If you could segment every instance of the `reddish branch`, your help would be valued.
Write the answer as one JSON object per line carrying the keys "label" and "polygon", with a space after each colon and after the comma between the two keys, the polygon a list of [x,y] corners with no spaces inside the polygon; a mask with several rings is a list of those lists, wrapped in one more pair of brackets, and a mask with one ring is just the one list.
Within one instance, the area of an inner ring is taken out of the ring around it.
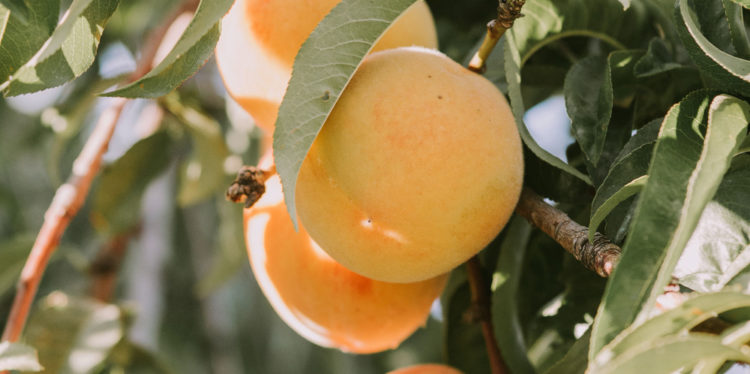
{"label": "reddish branch", "polygon": [[[73,164],[72,173],[66,183],[59,187],[44,217],[44,221],[28,257],[17,285],[16,293],[1,341],[18,341],[28,316],[30,308],[49,259],[58,246],[61,237],[72,219],[78,212],[85,200],[93,179],[98,173],[102,156],[106,150],[127,99],[114,98],[109,108],[105,109],[99,118],[94,130]],[[129,77],[128,81],[135,81],[147,72],[157,50],[167,31],[167,27],[160,27],[151,33],[141,55],[136,71]],[[197,1],[189,0],[173,13],[164,25],[170,25],[174,19],[182,13],[197,6]]]}
{"label": "reddish branch", "polygon": [[612,243],[605,237],[597,232],[592,242],[588,240],[588,228],[577,223],[564,213],[548,204],[532,190],[524,187],[516,210],[517,214],[521,215],[556,241],[586,267],[603,277],[608,277],[612,272],[619,258],[621,251],[620,247]]}
{"label": "reddish branch", "polygon": [[471,292],[472,310],[473,317],[479,321],[484,339],[490,363],[492,374],[502,374],[509,373],[509,369],[503,359],[495,336],[493,327],[490,300],[490,287],[483,277],[480,261],[476,255],[467,262],[468,278]]}

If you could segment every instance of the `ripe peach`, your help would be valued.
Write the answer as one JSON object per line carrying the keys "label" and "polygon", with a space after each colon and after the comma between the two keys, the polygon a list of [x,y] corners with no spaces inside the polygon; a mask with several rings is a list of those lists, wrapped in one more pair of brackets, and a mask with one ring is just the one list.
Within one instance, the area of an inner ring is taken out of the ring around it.
{"label": "ripe peach", "polygon": [[[279,107],[291,75],[292,65],[297,52],[304,41],[322,19],[341,0],[237,0],[222,22],[222,33],[216,48],[217,63],[228,93],[254,117],[258,125],[270,134],[273,129]],[[428,7],[424,1],[418,1],[404,12],[400,18],[389,28],[372,49],[376,51],[403,46],[416,45],[433,48],[437,48],[437,38],[434,22]]]}
{"label": "ripe peach", "polygon": [[501,230],[514,210],[522,186],[523,162],[521,143],[512,113],[504,97],[493,84],[483,77],[469,71],[439,52],[417,47],[403,47],[370,54],[350,81],[313,144],[300,170],[296,192],[297,211],[301,221],[315,241],[338,262],[355,272],[374,279],[392,282],[412,282],[427,279],[449,271],[485,247]]}
{"label": "ripe peach", "polygon": [[392,371],[386,374],[462,374],[462,372],[452,367],[440,364],[422,364],[403,368]]}
{"label": "ripe peach", "polygon": [[254,274],[265,295],[280,317],[295,331],[310,341],[319,345],[356,353],[372,353],[396,347],[426,321],[432,302],[442,293],[447,277],[443,275],[417,283],[399,284],[375,281],[353,273],[336,262],[316,245],[302,227],[296,233],[284,205],[279,176],[273,176],[266,183],[266,194],[252,207],[244,211],[245,228],[247,249]]}

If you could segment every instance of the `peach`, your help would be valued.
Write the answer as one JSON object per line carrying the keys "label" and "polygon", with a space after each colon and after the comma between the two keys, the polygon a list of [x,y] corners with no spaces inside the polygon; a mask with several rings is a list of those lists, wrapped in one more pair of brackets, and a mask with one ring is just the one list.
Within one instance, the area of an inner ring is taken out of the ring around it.
{"label": "peach", "polygon": [[483,249],[503,228],[513,211],[521,190],[523,175],[523,160],[521,143],[512,113],[503,95],[490,81],[464,68],[439,52],[419,47],[403,47],[370,54],[356,72],[323,126],[301,167],[296,188],[296,205],[300,220],[317,243],[338,262],[355,272],[374,279],[390,282],[413,282],[427,279],[449,271]]}
{"label": "peach", "polygon": [[403,368],[392,371],[386,374],[462,374],[462,372],[452,367],[440,364],[422,364]]}
{"label": "peach", "polygon": [[398,284],[375,281],[353,273],[339,264],[318,247],[301,226],[296,233],[284,205],[279,176],[273,176],[266,183],[266,192],[252,208],[245,209],[244,214],[247,249],[254,275],[267,298],[280,317],[296,332],[310,341],[319,345],[356,353],[372,353],[396,347],[426,321],[433,301],[440,295],[445,285],[447,276],[443,275],[424,281],[408,284]]}
{"label": "peach", "polygon": [[[217,63],[228,93],[253,116],[257,124],[268,133],[272,133],[278,110],[289,80],[295,55],[304,41],[322,19],[341,0],[237,0],[222,22],[222,32],[216,48]],[[437,48],[437,37],[434,22],[429,9],[424,1],[418,1],[404,12],[383,35],[373,48],[374,51],[412,45]]]}

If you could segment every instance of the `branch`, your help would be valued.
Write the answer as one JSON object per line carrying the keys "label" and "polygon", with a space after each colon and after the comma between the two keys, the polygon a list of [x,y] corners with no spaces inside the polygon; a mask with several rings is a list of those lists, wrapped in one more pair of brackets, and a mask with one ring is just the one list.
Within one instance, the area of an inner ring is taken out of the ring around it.
{"label": "branch", "polygon": [[485,63],[497,43],[507,30],[511,28],[516,19],[523,16],[520,12],[522,7],[525,3],[525,0],[500,0],[500,4],[498,8],[498,17],[487,24],[487,32],[483,41],[480,47],[472,58],[468,66],[469,70],[479,73],[485,72]]}
{"label": "branch", "polygon": [[472,303],[471,310],[474,318],[480,323],[490,363],[492,374],[504,374],[510,372],[506,364],[503,359],[495,336],[491,318],[491,308],[489,298],[490,291],[488,283],[484,279],[478,257],[474,255],[467,263],[468,277],[471,293],[471,299]]}
{"label": "branch", "polygon": [[542,198],[533,191],[524,186],[515,212],[520,215],[539,228],[558,243],[586,267],[603,277],[608,277],[612,272],[619,258],[621,251],[620,247],[612,243],[604,236],[597,232],[592,243],[588,239],[588,228],[575,222],[565,213],[544,202]]}
{"label": "branch", "polygon": [[[19,339],[28,316],[30,308],[49,259],[58,246],[61,237],[71,221],[79,211],[85,200],[92,182],[99,169],[102,156],[107,149],[124,106],[128,100],[121,98],[113,98],[111,106],[102,112],[91,135],[73,164],[72,173],[65,184],[59,187],[44,217],[44,221],[25,264],[16,287],[16,293],[1,341],[15,342]],[[142,52],[137,68],[127,81],[135,81],[148,71],[158,48],[166,33],[168,27],[161,27],[150,34]],[[189,0],[175,12],[164,22],[168,25],[187,8],[198,4],[196,0]]]}

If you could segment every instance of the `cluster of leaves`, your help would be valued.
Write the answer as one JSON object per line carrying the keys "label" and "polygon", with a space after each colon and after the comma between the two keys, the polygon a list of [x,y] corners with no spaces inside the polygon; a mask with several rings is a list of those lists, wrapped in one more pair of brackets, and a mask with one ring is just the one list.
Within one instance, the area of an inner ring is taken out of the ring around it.
{"label": "cluster of leaves", "polygon": [[[486,76],[508,95],[525,147],[526,185],[552,200],[578,222],[600,230],[623,247],[622,258],[611,278],[606,281],[587,271],[553,241],[517,217],[481,255],[487,279],[491,279],[492,320],[503,356],[514,373],[633,372],[647,366],[651,372],[669,373],[681,369],[704,373],[725,370],[732,361],[747,361],[750,260],[750,191],[750,142],[746,136],[750,113],[750,45],[747,0],[527,0],[521,17],[491,55]],[[97,93],[134,98],[156,98],[166,113],[157,130],[137,140],[104,169],[85,210],[96,233],[81,232],[96,238],[90,248],[149,224],[138,204],[152,181],[166,175],[175,180],[177,213],[183,222],[175,235],[187,249],[174,254],[190,260],[170,263],[176,269],[193,267],[208,255],[195,249],[202,245],[220,248],[214,267],[172,277],[196,286],[198,295],[210,295],[241,269],[242,245],[239,212],[218,204],[217,192],[226,184],[224,165],[235,156],[252,163],[256,156],[251,150],[234,151],[225,141],[229,132],[238,131],[217,100],[204,92],[200,74],[175,91],[207,61],[220,34],[219,21],[233,1],[201,1],[191,22],[169,54],[139,80],[115,91],[108,89],[124,77],[104,77],[91,73],[104,30],[122,28],[121,40],[146,33],[147,22],[137,30],[123,24],[138,17],[117,19],[119,13],[144,11],[138,4],[121,4],[116,0],[72,0],[60,19],[60,1],[0,0],[0,89],[9,97],[57,86],[75,79],[60,106],[41,120],[57,131],[50,156],[57,162],[81,142],[84,119],[95,107]],[[352,74],[382,32],[415,0],[343,0],[317,28],[299,52],[274,135],[274,151],[289,208],[293,212],[296,176],[304,156]],[[29,323],[26,339],[48,369],[75,372],[133,369],[163,372],[162,364],[128,338],[131,310],[52,292]],[[467,373],[485,373],[489,365],[480,328],[471,318],[467,276],[462,268],[456,269],[441,300],[443,313],[444,360]],[[563,95],[575,142],[568,149],[566,163],[539,146],[523,123],[526,110],[555,95]],[[454,6],[433,1],[441,36],[451,36],[442,46],[455,58],[467,57],[483,31],[462,32],[467,18],[480,27],[492,13],[475,15],[479,2],[466,2],[465,11],[474,15],[461,20]],[[5,294],[20,270],[30,239],[14,239],[0,247],[0,295]],[[18,344],[0,345],[0,369],[38,370],[33,349]],[[675,276],[690,299],[681,306],[658,315],[658,299]],[[202,304],[191,289],[184,302],[170,305],[167,313]],[[84,266],[90,253],[63,250],[67,262]],[[179,357],[184,331],[163,338],[176,344],[167,349]],[[194,323],[205,316],[198,312],[163,324]],[[719,319],[722,331],[699,332],[709,319]],[[218,221],[221,232],[202,232]],[[257,349],[265,343],[261,336],[249,345]],[[421,360],[430,360],[430,349],[422,349]],[[59,164],[52,163],[50,176],[58,175]],[[406,345],[427,342],[424,334]],[[89,361],[71,359],[84,351]],[[204,348],[197,342],[191,352]],[[384,365],[375,359],[368,366]]]}

